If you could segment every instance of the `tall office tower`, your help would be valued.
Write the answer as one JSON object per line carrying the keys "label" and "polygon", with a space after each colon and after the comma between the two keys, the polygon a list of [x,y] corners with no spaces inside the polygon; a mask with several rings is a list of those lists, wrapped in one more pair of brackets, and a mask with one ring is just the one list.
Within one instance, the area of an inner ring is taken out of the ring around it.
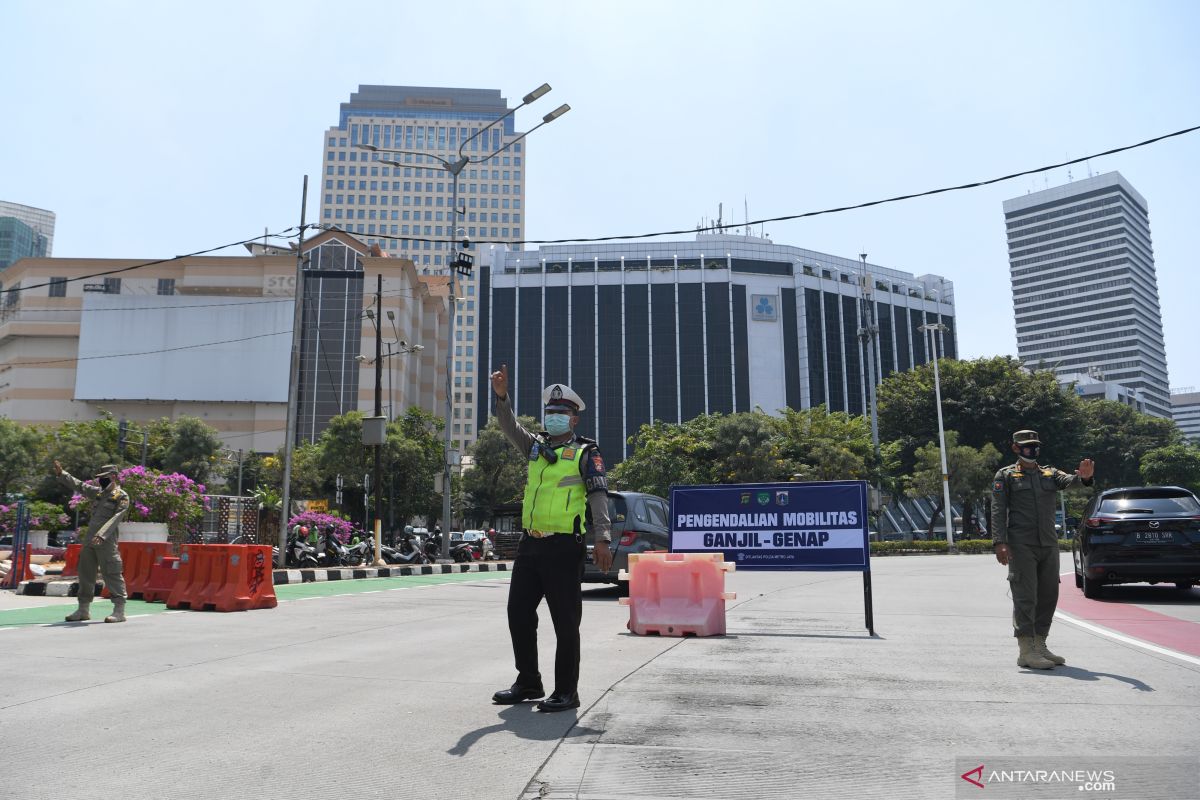
{"label": "tall office tower", "polygon": [[0,270],[23,257],[51,257],[52,247],[55,224],[55,213],[47,210],[0,200]]}
{"label": "tall office tower", "polygon": [[1019,357],[1027,366],[1052,369],[1057,375],[1085,374],[1132,389],[1149,414],[1170,419],[1171,411],[1167,366],[1146,200],[1116,171],[1003,201],[1006,225]]}
{"label": "tall office tower", "polygon": [[[458,193],[461,233],[455,238],[451,216],[453,178],[437,159],[454,160],[464,142],[463,155],[480,160],[520,137],[511,116],[482,135],[476,135],[511,109],[499,90],[363,85],[340,108],[339,122],[325,133],[320,221],[352,232],[370,245],[378,244],[384,253],[412,259],[423,275],[448,275],[452,241],[465,235],[483,252],[489,244],[520,241],[524,231],[524,140],[483,163],[469,165],[459,174]],[[474,419],[476,387],[471,386],[476,367],[477,278],[457,277],[456,295],[460,298],[455,321],[454,402],[452,419],[461,422],[453,443],[462,450],[476,438],[464,432],[461,421]],[[416,331],[399,331],[399,338],[421,343]],[[360,144],[370,144],[384,152],[370,152],[356,147]],[[401,166],[383,164],[385,160],[401,162]]]}

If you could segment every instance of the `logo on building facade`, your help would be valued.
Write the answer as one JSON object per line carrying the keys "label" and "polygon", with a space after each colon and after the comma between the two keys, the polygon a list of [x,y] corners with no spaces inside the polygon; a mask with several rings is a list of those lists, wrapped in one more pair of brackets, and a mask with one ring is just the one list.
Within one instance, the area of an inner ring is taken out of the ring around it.
{"label": "logo on building facade", "polygon": [[752,319],[756,321],[769,321],[773,322],[777,321],[777,298],[773,295],[751,295],[752,315]]}

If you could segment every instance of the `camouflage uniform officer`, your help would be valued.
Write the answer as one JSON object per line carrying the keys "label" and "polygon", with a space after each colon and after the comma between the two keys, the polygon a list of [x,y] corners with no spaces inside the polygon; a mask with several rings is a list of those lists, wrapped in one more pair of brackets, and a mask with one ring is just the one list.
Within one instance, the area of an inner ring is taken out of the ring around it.
{"label": "camouflage uniform officer", "polygon": [[86,533],[80,537],[81,549],[78,568],[79,584],[77,610],[65,618],[69,623],[90,620],[89,608],[94,594],[97,570],[101,573],[114,605],[113,613],[105,618],[105,623],[125,622],[126,587],[123,575],[123,566],[117,544],[118,524],[128,510],[130,503],[129,496],[117,483],[118,469],[116,465],[104,465],[96,474],[97,485],[79,480],[65,471],[59,462],[55,460],[54,468],[60,482],[72,490],[94,501]]}
{"label": "camouflage uniform officer", "polygon": [[1058,535],[1055,529],[1056,492],[1079,485],[1092,486],[1094,466],[1090,459],[1083,459],[1074,475],[1037,463],[1041,443],[1036,431],[1022,429],[1013,435],[1012,450],[1019,456],[1016,463],[1002,468],[995,474],[992,496],[991,526],[995,555],[1000,564],[1007,565],[1013,604],[1013,626],[1019,647],[1018,666],[1039,669],[1049,669],[1065,663],[1065,659],[1048,651],[1046,641],[1058,599],[1060,577]]}

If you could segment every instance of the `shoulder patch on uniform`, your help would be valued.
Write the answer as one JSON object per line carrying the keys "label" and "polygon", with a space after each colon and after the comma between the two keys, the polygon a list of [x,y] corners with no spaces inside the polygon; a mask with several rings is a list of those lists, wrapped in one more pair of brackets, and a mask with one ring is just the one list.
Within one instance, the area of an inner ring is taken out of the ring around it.
{"label": "shoulder patch on uniform", "polygon": [[591,458],[592,466],[597,473],[604,473],[605,469],[603,461],[599,453],[593,452]]}
{"label": "shoulder patch on uniform", "polygon": [[993,492],[1003,492],[1004,484],[1002,480],[998,479],[994,481],[993,488]]}

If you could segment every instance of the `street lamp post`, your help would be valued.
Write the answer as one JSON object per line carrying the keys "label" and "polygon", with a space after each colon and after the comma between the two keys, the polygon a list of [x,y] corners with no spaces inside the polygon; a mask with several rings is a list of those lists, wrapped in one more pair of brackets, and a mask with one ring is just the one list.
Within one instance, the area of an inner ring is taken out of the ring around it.
{"label": "street lamp post", "polygon": [[940,389],[940,374],[938,364],[938,351],[935,337],[936,333],[947,330],[947,326],[941,323],[930,323],[919,326],[919,330],[929,333],[935,378],[935,389],[943,491],[945,533],[949,553],[957,553],[952,532],[952,512],[948,476],[948,471]]}
{"label": "street lamp post", "polygon": [[[467,144],[514,114],[519,109],[530,104],[551,91],[550,84],[544,83],[522,98],[521,103],[460,142],[456,158],[451,160],[429,153],[397,149],[381,148],[369,143],[359,143],[356,147],[369,151],[425,156],[434,159],[451,176],[452,198],[448,242],[449,246],[448,261],[449,284],[445,402],[445,435],[444,439],[442,520],[444,528],[441,544],[440,562],[449,562],[449,537],[451,522],[452,440],[454,333],[458,304],[456,293],[456,271],[462,268],[464,276],[469,275],[473,260],[464,254],[461,259],[455,245],[458,238],[459,208],[458,204],[459,176],[468,164],[484,163],[528,136],[532,132],[562,116],[570,110],[570,105],[563,104],[544,116],[538,124],[485,156],[474,158],[463,154]],[[381,158],[382,163],[403,168],[403,162]],[[464,237],[463,246],[470,246]]]}
{"label": "street lamp post", "polygon": [[[870,428],[877,475],[882,473],[877,411],[877,391],[876,346],[879,328],[875,322],[873,310],[873,297],[874,287],[867,269],[867,254],[863,252],[860,256],[862,264],[862,271],[860,279],[860,295],[861,313],[859,337],[865,351],[865,365],[869,374],[866,382],[869,411]],[[877,499],[880,503],[876,510],[879,517],[882,518],[881,487],[877,478],[872,506]]]}

